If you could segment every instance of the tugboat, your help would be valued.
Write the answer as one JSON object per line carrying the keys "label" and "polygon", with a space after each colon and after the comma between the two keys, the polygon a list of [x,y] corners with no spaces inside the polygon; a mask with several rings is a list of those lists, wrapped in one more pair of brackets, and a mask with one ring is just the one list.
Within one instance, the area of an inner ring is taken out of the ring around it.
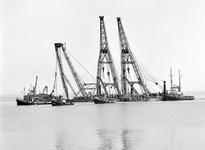
{"label": "tugboat", "polygon": [[33,103],[30,95],[25,95],[23,99],[19,99],[18,97],[16,98],[17,106],[22,105],[34,105],[34,103]]}
{"label": "tugboat", "polygon": [[51,104],[52,96],[53,95],[43,94],[39,94],[33,95],[33,93],[31,92],[29,93],[28,94],[23,96],[23,99],[18,98],[18,97],[16,98],[17,106],[22,105],[40,105]]}
{"label": "tugboat", "polygon": [[174,85],[173,87],[172,80],[172,71],[170,67],[170,73],[171,83],[171,87],[170,91],[167,91],[166,88],[166,81],[164,81],[164,88],[162,101],[170,101],[185,100],[193,100],[196,98],[193,96],[187,96],[183,95],[183,93],[181,91],[181,79],[180,70],[179,73],[179,86]]}
{"label": "tugboat", "polygon": [[18,98],[18,97],[16,98],[17,106],[22,105],[40,105],[51,104],[52,96],[52,94],[48,95],[49,94],[45,94],[44,93],[46,90],[47,92],[48,93],[48,88],[46,85],[43,91],[44,92],[40,94],[36,94],[37,81],[38,77],[39,76],[36,76],[36,80],[35,85],[32,89],[33,90],[30,90],[28,94],[25,95],[25,88],[24,90],[24,94],[23,99]]}

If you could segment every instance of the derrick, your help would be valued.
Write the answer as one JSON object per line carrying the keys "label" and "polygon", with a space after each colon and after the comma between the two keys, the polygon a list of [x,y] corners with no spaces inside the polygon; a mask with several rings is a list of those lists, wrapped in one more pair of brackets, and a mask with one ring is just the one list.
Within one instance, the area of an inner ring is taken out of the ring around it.
{"label": "derrick", "polygon": [[[110,52],[108,42],[105,26],[104,20],[104,16],[99,16],[100,20],[100,49],[98,61],[97,72],[97,82],[96,80],[97,95],[101,95],[103,94],[109,95],[114,94],[110,92],[111,87],[112,88],[114,88],[115,92],[115,94],[119,95],[119,97],[121,97],[120,88],[119,89],[118,79],[112,56]],[[107,80],[106,78],[107,76]],[[104,90],[104,93],[103,92]]]}
{"label": "derrick", "polygon": [[84,97],[88,96],[87,95],[86,91],[84,89],[85,82],[84,84],[80,79],[80,78],[75,69],[73,66],[73,65],[69,56],[66,51],[65,46],[64,48],[64,44],[60,43],[58,43],[58,47],[60,51],[60,49],[62,50],[67,63],[69,67],[73,77],[76,83],[78,88],[79,88],[79,92],[77,93],[75,91],[68,79],[65,75],[65,73],[63,78],[66,82],[67,81],[68,84],[76,97],[77,97],[77,96],[79,93],[80,92],[83,96]]}
{"label": "derrick", "polygon": [[[80,77],[77,73],[75,69],[67,52],[66,51],[65,44],[59,43],[55,43],[56,53],[57,58],[57,62],[59,67],[60,72],[63,86],[65,92],[66,90],[67,92],[67,83],[68,85],[72,91],[75,97],[73,97],[78,99],[83,97],[83,99],[87,99],[92,98],[92,95],[94,95],[90,92],[86,93],[88,92],[85,90],[94,91],[96,88],[96,83],[84,83]],[[64,72],[62,62],[61,57],[59,53],[62,51],[65,59],[67,63],[73,77],[76,83],[79,90],[78,92],[75,91],[71,83],[67,77],[66,76]],[[82,94],[82,97],[78,97],[79,94]]]}
{"label": "derrick", "polygon": [[[144,79],[143,78],[138,65],[131,50],[122,24],[121,19],[120,17],[117,17],[117,21],[118,27],[119,36],[121,55],[121,82],[122,94],[123,96],[131,94],[132,96],[135,92],[135,94],[138,94],[138,92],[134,87],[134,85],[135,83],[139,85],[141,90],[143,94],[147,95],[151,93],[149,89],[148,89]],[[130,68],[131,66],[134,71],[134,73],[136,80],[134,81],[130,81],[128,78],[130,72]],[[129,88],[131,89],[129,94],[128,90]]]}
{"label": "derrick", "polygon": [[59,52],[60,48],[64,45],[61,43],[55,43],[55,47],[56,55],[57,62],[59,69],[62,83],[65,94],[67,99],[69,98],[68,92],[68,88],[66,84],[66,81],[63,67],[62,62],[62,60]]}
{"label": "derrick", "polygon": [[80,78],[77,73],[74,67],[73,66],[73,65],[70,58],[66,52],[66,50],[64,46],[62,46],[62,51],[63,49],[64,56],[70,69],[74,79],[79,89],[79,90],[83,96],[84,98],[87,94],[86,92],[83,88],[83,84],[80,79]]}

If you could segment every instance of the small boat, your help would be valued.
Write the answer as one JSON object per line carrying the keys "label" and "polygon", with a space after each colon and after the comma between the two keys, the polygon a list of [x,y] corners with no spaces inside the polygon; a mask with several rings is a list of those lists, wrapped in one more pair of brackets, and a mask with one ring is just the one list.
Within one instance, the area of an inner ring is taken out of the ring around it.
{"label": "small boat", "polygon": [[173,87],[172,82],[172,71],[170,68],[171,87],[171,90],[169,91],[166,90],[166,81],[164,81],[164,89],[162,101],[171,101],[186,100],[194,100],[195,98],[194,96],[190,96],[184,95],[183,94],[181,91],[181,84],[180,77],[181,79],[180,70],[179,73],[179,86],[174,85]]}
{"label": "small boat", "polygon": [[74,101],[73,103],[72,100],[67,99],[67,100],[62,98],[62,96],[57,96],[59,97],[55,97],[52,101],[52,106],[63,106],[74,105]]}
{"label": "small boat", "polygon": [[117,102],[113,99],[109,98],[104,98],[94,97],[93,102],[96,104],[101,104],[110,103],[114,103]]}
{"label": "small boat", "polygon": [[24,99],[19,99],[18,97],[16,98],[17,106],[22,105],[33,105],[35,104],[31,101],[28,101]]}

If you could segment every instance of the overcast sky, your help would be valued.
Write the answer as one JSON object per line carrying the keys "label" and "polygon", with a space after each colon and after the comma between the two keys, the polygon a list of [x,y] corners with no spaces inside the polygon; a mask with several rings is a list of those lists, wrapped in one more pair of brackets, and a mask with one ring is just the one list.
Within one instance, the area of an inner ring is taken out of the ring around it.
{"label": "overcast sky", "polygon": [[[184,91],[192,91],[205,90],[205,0],[105,0],[9,0],[1,0],[0,9],[1,20],[0,25],[0,50],[0,59],[1,63],[0,68],[0,94],[20,94],[24,87],[28,89],[31,83],[34,84],[35,76],[39,76],[38,82],[41,89],[47,84],[49,87],[49,91],[51,91],[54,79],[56,60],[54,43],[59,42],[66,43],[67,48],[86,69],[95,77],[97,72],[97,61],[99,53],[100,30],[99,17],[100,15],[104,16],[105,24],[111,53],[119,66],[120,63],[120,56],[118,30],[116,17],[121,17],[122,21],[131,49],[135,55],[152,74],[154,76],[161,81],[165,80],[169,83],[169,71],[171,66],[174,75],[173,79],[176,84],[178,83],[178,71],[180,68],[182,75],[182,87]],[[93,82],[93,81],[73,60],[73,64],[78,72],[85,82]]]}

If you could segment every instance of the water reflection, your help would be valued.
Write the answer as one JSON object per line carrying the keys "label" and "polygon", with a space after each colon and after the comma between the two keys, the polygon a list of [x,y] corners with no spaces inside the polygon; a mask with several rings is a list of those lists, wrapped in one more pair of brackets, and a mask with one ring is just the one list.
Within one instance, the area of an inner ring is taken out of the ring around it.
{"label": "water reflection", "polygon": [[119,131],[107,130],[103,129],[105,130],[98,130],[98,134],[100,142],[98,150],[117,149],[125,150],[129,150],[142,149],[140,150],[147,149],[180,149],[182,146],[181,142],[182,140],[182,131],[180,130],[171,129],[159,130],[152,129],[144,130],[134,130],[124,129]]}
{"label": "water reflection", "polygon": [[171,129],[167,129],[162,132],[164,132],[163,135],[163,143],[165,148],[170,149],[176,149],[181,148],[182,144],[181,146],[182,138],[182,132],[181,130]]}
{"label": "water reflection", "polygon": [[98,130],[98,134],[100,142],[100,144],[98,150],[100,150],[113,149],[114,146],[113,146],[115,138],[116,138],[116,132],[111,130],[107,130],[103,129],[105,130],[101,129],[103,130]]}
{"label": "water reflection", "polygon": [[146,137],[145,136],[146,131],[141,129],[136,130],[132,130],[124,129],[124,131],[123,129],[121,133],[122,145],[123,146],[122,149],[125,150],[140,149],[142,148],[142,144],[146,141]]}
{"label": "water reflection", "polygon": [[144,130],[131,130],[125,129],[117,131],[102,129],[104,130],[98,130],[97,129],[100,142],[98,150],[115,149],[130,150],[135,149],[139,149],[141,146],[141,142],[142,144],[144,140],[145,142],[145,138],[143,135]]}
{"label": "water reflection", "polygon": [[77,130],[73,131],[69,130],[62,130],[54,135],[55,139],[55,150],[77,149],[110,150],[133,150],[138,149],[136,150],[153,149],[182,149],[192,147],[196,147],[195,143],[200,148],[205,146],[199,143],[205,141],[202,139],[196,138],[193,142],[193,133],[195,133],[194,129],[192,133],[189,129],[184,130],[167,128],[167,129],[152,128],[150,129],[124,129],[120,130],[112,129],[108,129],[86,130]]}
{"label": "water reflection", "polygon": [[67,146],[66,146],[69,141],[68,140],[67,134],[69,133],[64,132],[60,132],[55,135],[56,140],[55,138],[55,144],[56,150],[62,150],[66,149]]}
{"label": "water reflection", "polygon": [[128,134],[129,130],[123,130],[121,134],[122,137],[123,149],[127,150],[131,149],[132,145],[131,147],[131,141],[130,143],[129,138],[127,134]]}
{"label": "water reflection", "polygon": [[55,149],[58,150],[78,149],[95,150],[98,148],[98,137],[96,133],[96,131],[83,129],[77,130],[75,129],[71,130],[66,128],[65,130],[62,130],[54,135],[55,137]]}

